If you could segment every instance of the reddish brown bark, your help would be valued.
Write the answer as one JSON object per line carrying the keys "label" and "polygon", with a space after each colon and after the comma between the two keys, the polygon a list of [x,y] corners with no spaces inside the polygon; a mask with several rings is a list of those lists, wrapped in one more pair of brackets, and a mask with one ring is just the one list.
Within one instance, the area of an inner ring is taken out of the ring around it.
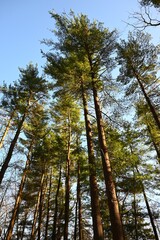
{"label": "reddish brown bark", "polygon": [[119,209],[119,205],[116,193],[116,190],[112,174],[111,164],[110,161],[106,142],[106,138],[105,134],[104,127],[101,110],[100,103],[98,96],[96,87],[96,83],[94,79],[94,76],[92,76],[92,83],[94,100],[95,108],[97,123],[99,142],[99,144],[101,152],[103,169],[105,181],[107,197],[108,197],[108,203],[110,216],[112,233],[113,237],[113,240],[124,240],[123,226],[122,224],[121,217]]}
{"label": "reddish brown bark", "polygon": [[93,225],[94,239],[96,240],[100,240],[104,239],[103,233],[103,229],[101,215],[100,211],[99,198],[97,182],[96,175],[96,169],[95,171],[96,166],[94,152],[92,137],[92,131],[88,113],[87,99],[86,96],[83,83],[83,80],[81,80],[82,97],[83,101],[84,114],[86,130],[87,141],[88,151],[89,168],[90,174],[90,183],[91,201],[92,215]]}
{"label": "reddish brown bark", "polygon": [[132,68],[136,78],[143,94],[147,103],[149,107],[154,120],[158,128],[160,129],[160,120],[156,111],[149,97],[146,92],[141,80],[141,79],[138,74],[135,70],[136,69]]}
{"label": "reddish brown bark", "polygon": [[4,140],[10,128],[11,122],[14,116],[15,112],[15,109],[11,114],[9,119],[5,128],[5,130],[1,138],[0,143],[0,148],[2,148]]}

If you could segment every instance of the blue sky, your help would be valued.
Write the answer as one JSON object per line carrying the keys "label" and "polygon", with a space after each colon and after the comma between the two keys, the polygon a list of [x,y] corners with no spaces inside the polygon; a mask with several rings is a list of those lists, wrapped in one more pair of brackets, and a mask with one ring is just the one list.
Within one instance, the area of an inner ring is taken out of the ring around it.
{"label": "blue sky", "polygon": [[40,42],[43,38],[48,38],[52,37],[50,30],[54,28],[54,23],[48,12],[53,9],[58,13],[67,12],[71,9],[76,13],[85,13],[91,20],[96,19],[104,23],[104,25],[112,31],[115,27],[119,32],[122,39],[127,35],[129,28],[125,22],[129,21],[129,14],[138,11],[139,5],[137,0],[61,0],[0,0],[0,51],[1,58],[0,69],[0,86],[4,81],[11,83],[19,78],[19,72],[18,67],[25,67],[30,62],[37,63],[41,74],[41,66],[43,66],[45,61],[42,57],[40,50],[45,48]]}

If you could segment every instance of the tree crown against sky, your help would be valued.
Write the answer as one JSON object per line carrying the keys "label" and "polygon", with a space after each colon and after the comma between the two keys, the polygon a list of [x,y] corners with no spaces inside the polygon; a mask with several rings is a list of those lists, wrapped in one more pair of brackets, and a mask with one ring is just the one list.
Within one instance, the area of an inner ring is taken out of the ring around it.
{"label": "tree crown against sky", "polygon": [[157,8],[159,8],[160,6],[160,1],[158,0],[141,0],[140,2],[142,6],[153,6]]}
{"label": "tree crown against sky", "polygon": [[[7,142],[5,140],[4,151],[11,146],[15,156],[14,161],[9,166],[11,171],[19,167],[21,173],[16,175],[14,193],[11,197],[12,204],[15,200],[15,196],[19,196],[19,184],[22,176],[23,166],[17,160],[19,153],[23,161],[30,159],[30,167],[27,173],[27,182],[24,188],[24,195],[16,218],[13,238],[20,235],[22,239],[35,237],[46,239],[54,236],[65,239],[73,237],[73,228],[81,240],[80,232],[85,232],[82,239],[90,239],[90,232],[96,240],[104,239],[102,231],[100,235],[96,231],[101,230],[104,224],[104,237],[111,240],[113,232],[113,239],[123,239],[123,231],[119,235],[116,226],[123,224],[126,237],[133,239],[137,238],[154,239],[156,235],[149,224],[149,215],[156,216],[153,212],[145,209],[146,203],[144,196],[143,186],[147,193],[152,190],[151,183],[159,191],[156,178],[159,173],[154,168],[159,149],[157,141],[156,127],[151,114],[150,108],[143,104],[144,97],[141,101],[144,109],[139,109],[138,100],[135,96],[135,91],[132,92],[137,111],[130,123],[119,118],[120,128],[116,128],[114,124],[108,124],[108,120],[104,118],[103,109],[112,113],[112,120],[117,121],[115,112],[101,103],[101,99],[104,98],[103,90],[99,84],[103,81],[115,82],[111,76],[107,80],[106,73],[111,71],[115,62],[114,58],[116,48],[114,31],[110,31],[97,21],[90,21],[88,17],[82,14],[77,16],[72,13],[72,16],[63,14],[52,15],[57,21],[57,28],[52,31],[57,35],[59,41],[51,40],[46,57],[47,62],[44,69],[54,83],[50,93],[53,97],[52,105],[48,105],[49,101],[41,101],[41,97],[46,99],[47,83],[35,80],[36,71],[27,72],[23,68],[21,77],[25,80],[16,84],[15,90],[22,90],[19,94],[22,105],[26,106],[25,101],[29,95],[29,104],[32,108],[27,109],[27,115],[23,116],[13,148],[13,141],[9,141],[13,132],[9,130]],[[148,38],[139,33],[137,38],[130,33],[128,40],[122,40],[119,46],[119,62],[123,79],[129,78],[133,80],[137,72],[142,75],[139,82],[145,83],[145,93],[152,78],[142,79],[145,75],[155,77],[153,70],[157,64],[155,55],[152,46],[148,50]],[[3,212],[5,218],[1,219],[1,223],[11,232],[9,224],[14,204],[6,210],[6,203],[2,198]],[[6,200],[11,191],[6,192],[5,182],[10,189],[14,185],[13,176],[9,182],[7,177],[4,177],[2,193]],[[125,89],[125,81],[123,85],[117,84],[119,92],[115,90],[115,94],[121,94]],[[131,107],[133,103],[122,94],[123,106],[128,100]],[[119,211],[113,212],[115,204],[120,207],[121,217]],[[16,132],[17,123],[13,117],[12,123]],[[125,114],[117,106],[117,111],[121,116]],[[117,182],[116,190],[118,194],[114,194],[114,181]],[[24,139],[18,137],[22,132],[26,133]],[[86,135],[91,138],[87,147]],[[34,148],[30,149],[31,141],[34,140]],[[48,111],[48,118],[45,117],[44,108]],[[152,169],[148,163],[148,158],[152,163]],[[82,116],[82,110],[84,110],[85,122]],[[139,115],[143,126],[137,126],[140,122]],[[106,88],[108,95],[110,94],[110,88]],[[146,141],[150,143],[149,148]],[[35,94],[37,88],[39,92]],[[92,154],[92,159],[88,157]],[[149,70],[147,74],[147,65]],[[28,151],[28,155],[24,154]],[[75,225],[79,222],[79,226]]]}

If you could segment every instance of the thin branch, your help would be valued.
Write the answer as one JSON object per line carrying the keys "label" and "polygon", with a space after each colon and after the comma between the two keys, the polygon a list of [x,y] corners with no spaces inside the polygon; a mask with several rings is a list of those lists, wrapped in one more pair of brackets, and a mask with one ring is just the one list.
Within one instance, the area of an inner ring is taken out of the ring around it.
{"label": "thin branch", "polygon": [[[127,25],[131,26],[137,29],[145,30],[148,27],[156,27],[160,26],[160,20],[155,18],[152,18],[151,15],[149,8],[150,9],[149,7],[142,7],[140,12],[136,12],[132,14],[130,18],[136,20],[136,22],[132,24],[131,23],[127,23]],[[157,10],[158,12],[160,11],[158,10]]]}

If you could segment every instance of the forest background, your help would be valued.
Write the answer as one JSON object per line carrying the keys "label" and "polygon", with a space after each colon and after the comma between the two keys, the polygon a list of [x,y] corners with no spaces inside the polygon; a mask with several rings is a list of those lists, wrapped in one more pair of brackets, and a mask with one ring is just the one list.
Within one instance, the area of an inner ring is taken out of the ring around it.
{"label": "forest background", "polygon": [[160,235],[159,228],[159,165],[160,161],[159,78],[159,16],[160,2],[155,0],[151,1],[146,0],[139,2],[135,0],[128,4],[128,1],[115,2],[95,1],[54,1],[30,1],[24,2],[18,1],[2,1],[0,11],[1,41],[0,50],[2,59],[0,69],[1,108],[0,113],[1,124],[0,131],[1,164],[0,177],[1,188],[0,211],[0,233],[2,239],[101,239],[159,239]]}

